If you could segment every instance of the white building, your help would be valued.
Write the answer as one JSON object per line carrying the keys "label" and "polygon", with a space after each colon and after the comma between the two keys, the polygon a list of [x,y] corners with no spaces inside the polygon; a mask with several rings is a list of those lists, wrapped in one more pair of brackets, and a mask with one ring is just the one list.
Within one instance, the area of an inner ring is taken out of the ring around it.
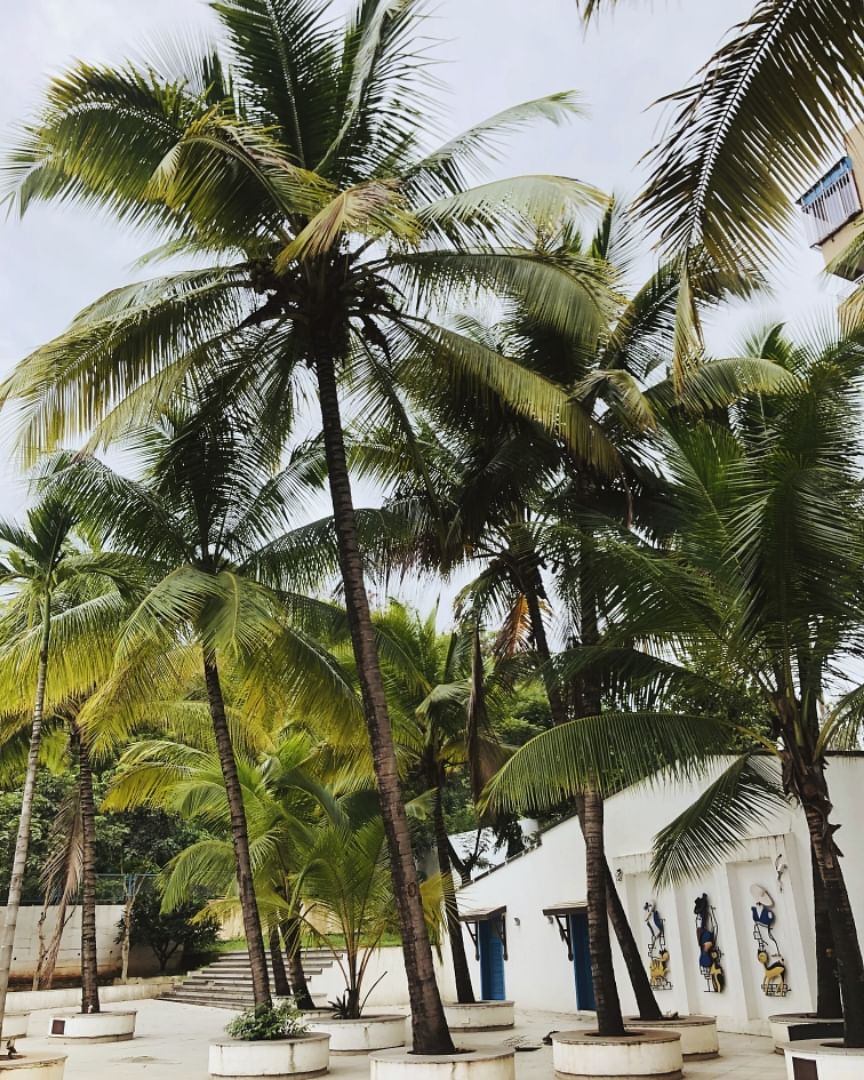
{"label": "white building", "polygon": [[[775,1012],[813,1011],[816,981],[810,848],[803,813],[794,805],[763,820],[730,860],[670,892],[655,892],[648,873],[654,835],[699,795],[711,778],[697,785],[634,788],[607,800],[605,819],[608,860],[635,935],[649,967],[650,922],[659,931],[645,904],[654,904],[665,935],[654,942],[655,973],[662,984],[662,948],[667,951],[666,987],[655,990],[663,1012],[714,1014],[722,1029],[767,1034],[766,1017]],[[578,821],[574,817],[544,832],[537,847],[482,876],[459,892],[460,913],[473,940],[465,942],[473,959],[476,937],[483,962],[474,961],[475,991],[511,998],[521,1007],[568,1012],[592,1006],[585,914],[585,853]],[[864,754],[831,754],[828,777],[846,879],[859,930],[864,939],[864,847],[858,830],[864,818]],[[703,894],[707,895],[719,957],[701,964],[694,903]],[[625,1012],[634,1013],[635,1005],[627,974],[613,934],[617,980]]]}

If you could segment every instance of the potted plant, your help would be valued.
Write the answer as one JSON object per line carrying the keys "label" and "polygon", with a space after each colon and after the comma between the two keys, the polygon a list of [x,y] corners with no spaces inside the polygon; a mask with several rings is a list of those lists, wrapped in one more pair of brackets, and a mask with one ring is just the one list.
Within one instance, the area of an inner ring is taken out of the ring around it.
{"label": "potted plant", "polygon": [[295,1076],[312,1077],[326,1074],[329,1066],[329,1034],[309,1032],[293,1002],[285,1000],[274,1006],[255,1006],[240,1013],[226,1027],[227,1039],[211,1041],[209,1049],[209,1075],[216,1077],[276,1077]]}

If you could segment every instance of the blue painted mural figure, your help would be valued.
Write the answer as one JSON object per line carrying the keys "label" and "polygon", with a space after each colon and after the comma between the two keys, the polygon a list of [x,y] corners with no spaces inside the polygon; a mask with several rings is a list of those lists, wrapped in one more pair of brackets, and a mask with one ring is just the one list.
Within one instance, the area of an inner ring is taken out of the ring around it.
{"label": "blue painted mural figure", "polygon": [[773,933],[773,926],[776,920],[773,897],[763,888],[754,884],[749,890],[755,903],[750,907],[754,926],[753,935],[757,945],[757,959],[764,970],[762,988],[766,996],[784,996],[790,991],[785,979],[786,973],[785,962]]}
{"label": "blue painted mural figure", "polygon": [[725,975],[720,962],[722,954],[717,941],[718,929],[714,910],[709,902],[707,894],[703,893],[694,903],[694,914],[696,918],[696,934],[699,947],[699,958],[700,972],[705,980],[707,992],[722,992],[725,984]]}

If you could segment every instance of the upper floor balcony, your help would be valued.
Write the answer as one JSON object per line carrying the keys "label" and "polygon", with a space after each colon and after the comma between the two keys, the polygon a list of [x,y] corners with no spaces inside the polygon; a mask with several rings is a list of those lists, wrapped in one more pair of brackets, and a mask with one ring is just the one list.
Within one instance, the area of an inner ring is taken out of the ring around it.
{"label": "upper floor balcony", "polygon": [[847,155],[840,159],[828,173],[799,198],[798,203],[804,216],[808,240],[811,246],[820,248],[846,225],[861,213],[862,207],[856,183],[852,158]]}

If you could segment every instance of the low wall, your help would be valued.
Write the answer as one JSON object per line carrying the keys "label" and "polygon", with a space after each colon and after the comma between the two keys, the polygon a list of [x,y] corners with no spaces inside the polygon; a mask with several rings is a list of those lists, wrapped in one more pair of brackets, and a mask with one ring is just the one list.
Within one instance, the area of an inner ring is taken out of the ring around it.
{"label": "low wall", "polygon": [[[63,1009],[78,1006],[81,1000],[81,989],[74,987],[37,991],[11,991],[7,997],[7,1009],[9,1013],[32,1012],[43,1010]],[[169,977],[137,980],[126,984],[103,986],[99,988],[100,1002],[106,1004],[154,998],[166,991],[173,985],[173,980]]]}
{"label": "low wall", "polygon": [[[409,1005],[408,987],[402,950],[397,945],[376,949],[368,963],[361,992],[361,998],[369,992],[368,1007]],[[336,961],[332,966],[309,978],[309,988],[317,1004],[324,1004],[342,995],[345,989],[345,979]],[[439,957],[435,956],[436,975],[445,1000],[455,1000],[455,990],[450,967],[439,963]]]}

